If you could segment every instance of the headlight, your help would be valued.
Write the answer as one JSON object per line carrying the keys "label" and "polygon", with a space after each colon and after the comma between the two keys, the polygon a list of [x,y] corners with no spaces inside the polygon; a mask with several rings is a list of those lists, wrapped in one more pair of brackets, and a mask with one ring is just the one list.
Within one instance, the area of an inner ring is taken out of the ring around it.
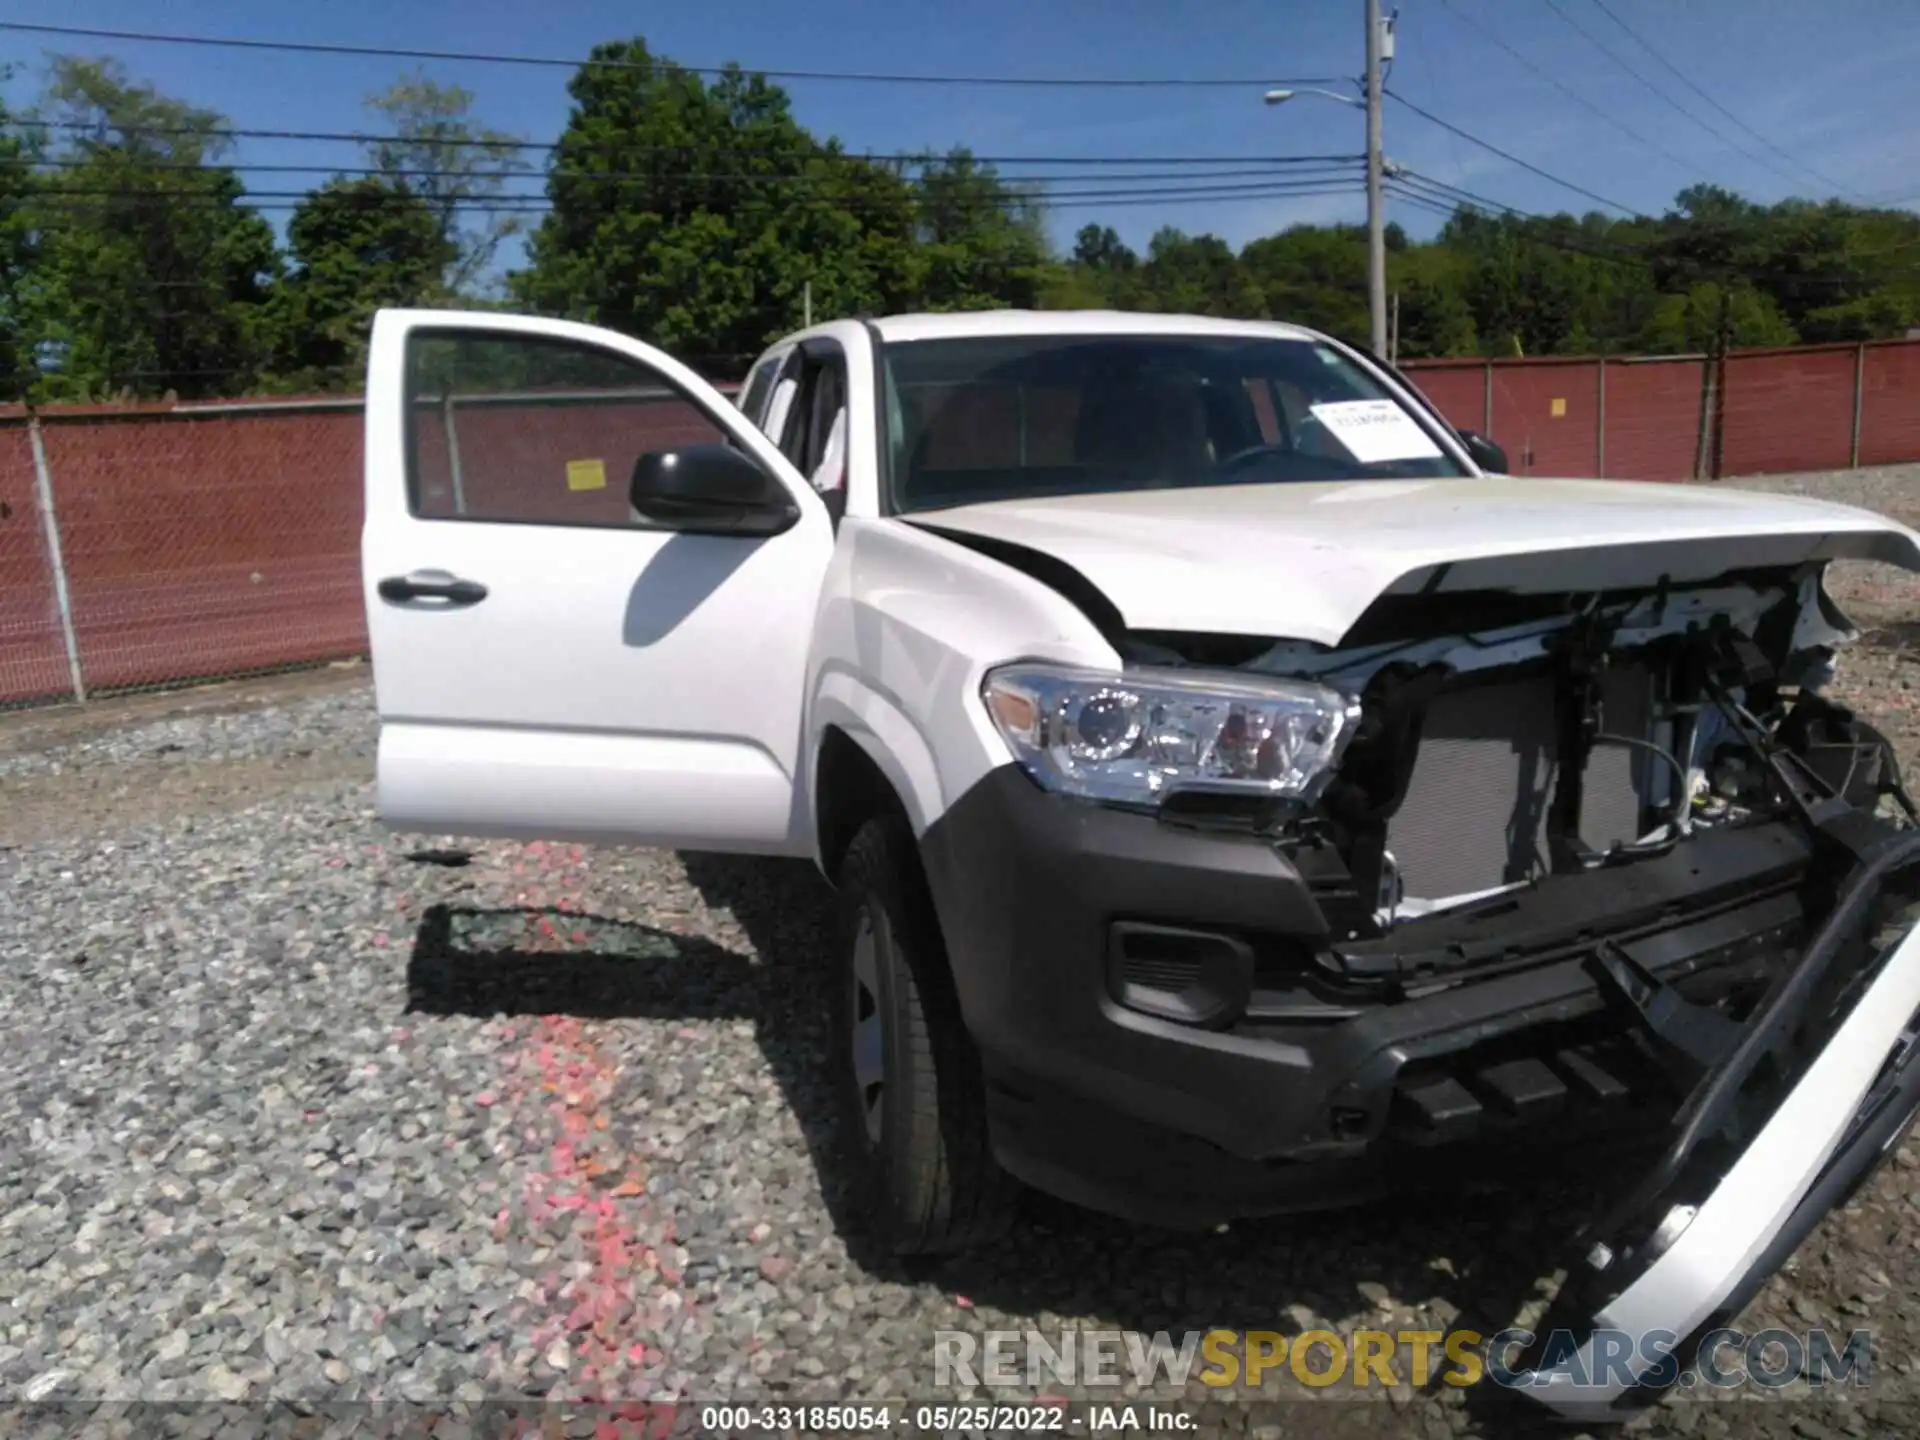
{"label": "headlight", "polygon": [[989,672],[982,688],[987,709],[1024,768],[1048,789],[1092,799],[1152,805],[1171,790],[1192,787],[1279,798],[1314,799],[1336,767],[1360,715],[1357,699],[1322,685],[1286,680],[1144,669],[1113,673],[1022,663]]}

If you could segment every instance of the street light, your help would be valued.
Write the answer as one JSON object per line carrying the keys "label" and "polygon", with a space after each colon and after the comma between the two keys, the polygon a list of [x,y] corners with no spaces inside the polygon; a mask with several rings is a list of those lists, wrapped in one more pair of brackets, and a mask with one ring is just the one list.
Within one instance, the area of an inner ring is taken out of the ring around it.
{"label": "street light", "polygon": [[1270,89],[1263,95],[1266,105],[1282,104],[1302,94],[1330,99],[1366,111],[1366,182],[1369,250],[1368,281],[1371,339],[1373,354],[1385,360],[1388,352],[1387,337],[1384,223],[1382,189],[1384,166],[1381,142],[1381,64],[1384,41],[1391,41],[1391,27],[1383,27],[1379,12],[1379,0],[1364,0],[1366,16],[1366,70],[1364,102],[1336,92],[1312,87]]}
{"label": "street light", "polygon": [[1364,102],[1336,92],[1315,87],[1304,87],[1297,89],[1275,89],[1267,91],[1263,98],[1266,104],[1280,104],[1292,99],[1301,94],[1308,94],[1325,97],[1351,106],[1362,107]]}

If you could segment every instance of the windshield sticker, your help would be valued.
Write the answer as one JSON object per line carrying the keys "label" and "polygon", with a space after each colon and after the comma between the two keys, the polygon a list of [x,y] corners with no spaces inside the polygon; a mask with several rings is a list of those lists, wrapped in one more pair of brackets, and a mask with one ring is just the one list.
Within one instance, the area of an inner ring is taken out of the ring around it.
{"label": "windshield sticker", "polygon": [[1389,399],[1321,403],[1310,406],[1311,412],[1358,462],[1368,464],[1442,456],[1442,451],[1408,413]]}

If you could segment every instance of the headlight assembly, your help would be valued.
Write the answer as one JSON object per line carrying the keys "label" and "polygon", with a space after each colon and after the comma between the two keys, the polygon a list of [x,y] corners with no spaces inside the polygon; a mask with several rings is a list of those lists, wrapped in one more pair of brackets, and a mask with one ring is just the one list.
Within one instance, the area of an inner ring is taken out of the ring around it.
{"label": "headlight assembly", "polygon": [[1360,716],[1357,699],[1323,685],[1275,678],[1150,669],[1104,672],[1021,662],[989,672],[982,687],[987,709],[1022,765],[1045,789],[1115,803],[1156,806],[1170,790],[1195,788],[1242,795],[1313,800],[1334,772]]}

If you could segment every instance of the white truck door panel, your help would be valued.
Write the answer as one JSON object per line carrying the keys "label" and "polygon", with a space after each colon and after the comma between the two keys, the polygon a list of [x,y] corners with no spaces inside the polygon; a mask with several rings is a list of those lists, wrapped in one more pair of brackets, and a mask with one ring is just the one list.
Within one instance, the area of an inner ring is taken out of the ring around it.
{"label": "white truck door panel", "polygon": [[[391,828],[428,833],[612,841],[753,853],[809,853],[811,838],[794,818],[805,671],[817,604],[834,541],[821,500],[735,405],[663,352],[615,333],[572,323],[480,312],[383,311],[374,325],[367,396],[363,573],[379,716],[379,814]],[[638,455],[695,443],[730,443],[789,491],[799,518],[777,535],[690,533],[641,521],[627,505],[629,478]]]}

